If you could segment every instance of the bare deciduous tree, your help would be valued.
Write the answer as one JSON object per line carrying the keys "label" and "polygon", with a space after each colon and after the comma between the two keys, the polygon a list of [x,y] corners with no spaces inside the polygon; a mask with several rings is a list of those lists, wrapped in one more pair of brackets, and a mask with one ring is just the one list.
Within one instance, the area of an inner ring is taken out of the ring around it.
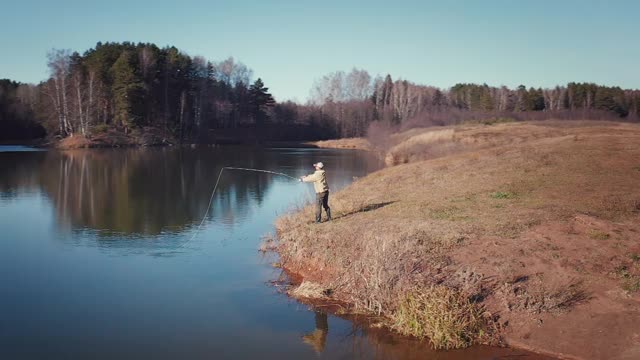
{"label": "bare deciduous tree", "polygon": [[254,72],[241,62],[236,62],[233,57],[230,57],[225,60],[214,64],[214,75],[215,79],[230,85],[234,87],[240,84],[246,85],[250,83]]}
{"label": "bare deciduous tree", "polygon": [[53,49],[47,54],[48,60],[48,66],[50,71],[51,79],[46,85],[46,92],[49,96],[59,121],[59,130],[62,136],[68,135],[72,136],[74,132],[68,117],[69,112],[67,95],[68,89],[67,84],[67,80],[69,76],[71,60],[70,55],[70,50],[60,49]]}

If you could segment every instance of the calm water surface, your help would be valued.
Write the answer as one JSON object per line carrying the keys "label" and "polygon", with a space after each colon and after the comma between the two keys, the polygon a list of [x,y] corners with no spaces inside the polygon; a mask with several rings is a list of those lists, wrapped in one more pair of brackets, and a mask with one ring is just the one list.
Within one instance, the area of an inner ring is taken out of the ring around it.
{"label": "calm water surface", "polygon": [[240,148],[154,149],[27,152],[24,148],[0,147],[0,359],[46,358],[261,359],[350,359],[354,358],[403,359],[453,359],[534,358],[522,352],[504,349],[480,348],[454,352],[432,352],[422,343],[362,330],[347,320],[314,311],[282,295],[268,283],[282,275],[269,264],[278,259],[257,252],[262,236],[272,232],[276,216],[313,198],[312,186],[269,174],[225,171],[205,223],[193,241],[189,241],[206,212],[212,187],[222,165],[266,169],[298,176],[311,172],[311,164],[320,160],[326,164],[330,184],[334,191],[381,166],[368,154],[356,151]]}

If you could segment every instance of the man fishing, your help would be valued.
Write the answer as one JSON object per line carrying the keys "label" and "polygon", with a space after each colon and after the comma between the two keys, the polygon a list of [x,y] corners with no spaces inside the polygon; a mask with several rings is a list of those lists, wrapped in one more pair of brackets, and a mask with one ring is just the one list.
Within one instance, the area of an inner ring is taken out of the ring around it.
{"label": "man fishing", "polygon": [[316,195],[316,224],[321,222],[322,207],[325,209],[327,216],[327,221],[331,221],[331,211],[328,204],[329,192],[329,187],[327,182],[323,162],[312,164],[316,170],[313,174],[301,177],[298,181],[305,182],[313,182]]}

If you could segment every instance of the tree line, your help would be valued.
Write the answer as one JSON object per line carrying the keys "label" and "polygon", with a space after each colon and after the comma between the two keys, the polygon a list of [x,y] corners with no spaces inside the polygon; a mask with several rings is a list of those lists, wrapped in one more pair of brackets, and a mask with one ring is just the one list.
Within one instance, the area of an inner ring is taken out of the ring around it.
{"label": "tree line", "polygon": [[62,138],[76,135],[91,136],[109,129],[127,133],[137,129],[156,128],[171,134],[181,142],[210,141],[209,134],[237,128],[236,134],[243,134],[244,129],[254,129],[253,133],[268,134],[263,128],[289,130],[279,132],[281,137],[288,137],[296,140],[362,136],[372,124],[381,123],[402,127],[451,124],[489,117],[510,117],[518,120],[556,118],[577,119],[623,119],[636,122],[640,116],[640,91],[587,83],[573,83],[548,89],[520,86],[514,89],[477,84],[457,84],[447,90],[387,76],[372,76],[365,70],[337,71],[319,78],[312,87],[309,102],[301,104],[288,101],[277,103],[261,79],[253,80],[253,70],[231,57],[221,61],[211,61],[199,56],[192,57],[172,46],[161,48],[152,43],[100,42],[83,53],[54,49],[48,53],[49,78],[38,84],[22,84],[7,80],[0,81],[0,140],[41,137],[45,134]]}
{"label": "tree line", "polygon": [[39,121],[36,120],[36,110],[33,105],[38,102],[31,98],[38,95],[38,92],[33,92],[30,86],[6,79],[0,79],[0,140],[12,140],[33,139],[40,138],[46,135],[46,131]]}
{"label": "tree line", "polygon": [[457,84],[449,89],[417,84],[403,79],[392,80],[391,75],[373,77],[364,70],[354,69],[348,73],[340,71],[328,74],[316,81],[311,92],[311,105],[316,107],[329,118],[337,137],[363,136],[372,123],[379,122],[406,128],[415,126],[448,125],[470,120],[481,120],[485,118],[506,117],[518,120],[567,119],[619,120],[640,121],[640,90],[628,90],[589,83],[572,83],[548,89],[519,86],[513,90],[505,86],[493,87],[486,84]]}
{"label": "tree line", "polygon": [[252,70],[231,57],[219,62],[213,62],[199,56],[191,57],[172,46],[161,48],[149,43],[99,43],[94,47],[81,54],[67,50],[53,49],[48,54],[49,79],[38,84],[14,84],[19,90],[12,94],[15,103],[25,104],[34,111],[30,112],[23,111],[17,118],[25,117],[35,119],[45,127],[48,133],[63,137],[79,134],[87,136],[111,127],[126,133],[136,128],[153,127],[168,131],[181,140],[192,140],[205,133],[211,128],[233,128],[252,125],[264,125],[275,102],[260,78],[251,83]]}

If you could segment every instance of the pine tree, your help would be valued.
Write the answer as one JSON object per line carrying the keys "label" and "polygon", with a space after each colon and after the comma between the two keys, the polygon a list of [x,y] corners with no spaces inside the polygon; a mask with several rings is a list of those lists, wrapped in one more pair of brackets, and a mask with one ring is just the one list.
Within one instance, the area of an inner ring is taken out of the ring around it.
{"label": "pine tree", "polygon": [[532,87],[527,91],[526,102],[526,111],[540,111],[545,109],[544,95],[541,88],[537,89]]}
{"label": "pine tree", "polygon": [[141,125],[143,117],[144,105],[144,87],[132,64],[132,57],[129,52],[124,50],[111,69],[113,76],[113,84],[112,88],[114,99],[115,111],[114,113],[115,121],[127,129]]}
{"label": "pine tree", "polygon": [[249,98],[251,110],[251,113],[254,118],[257,125],[261,125],[265,122],[268,117],[266,111],[270,107],[272,107],[275,103],[275,101],[270,93],[268,93],[268,88],[264,86],[264,84],[259,77],[249,88]]}

